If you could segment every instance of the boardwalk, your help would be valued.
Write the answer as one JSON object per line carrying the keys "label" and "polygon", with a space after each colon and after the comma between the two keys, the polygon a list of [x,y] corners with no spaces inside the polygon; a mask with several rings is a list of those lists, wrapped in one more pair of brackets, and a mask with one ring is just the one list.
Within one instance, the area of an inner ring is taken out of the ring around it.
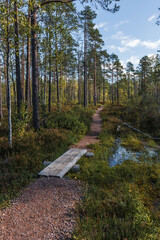
{"label": "boardwalk", "polygon": [[58,177],[62,178],[75,164],[87,151],[86,149],[77,149],[73,148],[69,150],[62,155],[52,163],[40,172],[39,175],[44,176],[49,176]]}

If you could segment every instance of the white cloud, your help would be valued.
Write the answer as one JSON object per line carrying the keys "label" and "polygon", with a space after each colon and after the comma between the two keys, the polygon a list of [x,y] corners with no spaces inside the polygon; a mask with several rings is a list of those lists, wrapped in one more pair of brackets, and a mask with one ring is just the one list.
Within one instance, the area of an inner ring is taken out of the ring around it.
{"label": "white cloud", "polygon": [[126,66],[128,62],[131,62],[135,67],[135,69],[138,64],[139,64],[140,58],[139,56],[132,56],[126,60],[120,60],[120,61],[124,68],[124,72],[126,67]]}
{"label": "white cloud", "polygon": [[[94,28],[97,28],[100,29],[100,28],[104,28],[105,31],[109,29],[107,28],[107,22],[101,22],[101,23],[95,25]],[[105,28],[104,27],[105,27]]]}
{"label": "white cloud", "polygon": [[127,40],[123,40],[122,39],[121,44],[126,47],[133,48],[139,46],[141,44],[141,40],[139,39],[125,39]]}
{"label": "white cloud", "polygon": [[127,20],[123,20],[125,21],[121,21],[113,26],[115,27],[116,28],[117,28],[122,25],[129,23],[129,21]]}
{"label": "white cloud", "polygon": [[149,58],[154,57],[156,57],[156,54],[152,53],[150,54],[148,54],[148,56]]}
{"label": "white cloud", "polygon": [[153,22],[158,16],[159,15],[155,14],[150,17],[148,19],[149,22]]}
{"label": "white cloud", "polygon": [[134,64],[134,65],[138,65],[139,61],[140,61],[140,57],[136,56],[132,56],[126,60],[128,61],[126,62],[130,62]]}
{"label": "white cloud", "polygon": [[128,51],[129,49],[126,47],[118,47],[116,48],[120,51],[119,52],[123,53]]}
{"label": "white cloud", "polygon": [[144,47],[148,49],[153,49],[151,50],[155,49],[155,50],[159,48],[160,48],[160,40],[154,41],[148,40],[144,41],[140,39],[132,37],[133,36],[123,35],[125,34],[121,31],[118,31],[114,36],[113,34],[112,38],[120,41],[121,46],[119,47],[114,47],[119,50],[120,50],[121,53],[122,51],[121,52],[122,48],[124,53],[124,48],[126,52],[128,50],[131,48],[140,47]]}
{"label": "white cloud", "polygon": [[115,35],[112,36],[113,39],[122,40],[124,40],[130,38],[130,36],[125,36],[122,31],[118,31]]}
{"label": "white cloud", "polygon": [[142,40],[141,45],[147,47],[145,48],[156,49],[159,47],[160,47],[160,40],[155,41],[154,42],[152,41],[143,41]]}
{"label": "white cloud", "polygon": [[117,50],[122,53],[127,52],[129,49],[126,47],[120,47],[122,46],[118,47],[120,46],[111,45],[109,46],[107,46],[107,48],[112,50],[113,51]]}

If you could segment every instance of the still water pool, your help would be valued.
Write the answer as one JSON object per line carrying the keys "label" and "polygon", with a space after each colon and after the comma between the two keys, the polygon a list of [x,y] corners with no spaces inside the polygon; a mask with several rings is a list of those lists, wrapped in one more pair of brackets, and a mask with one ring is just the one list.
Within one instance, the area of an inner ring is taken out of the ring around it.
{"label": "still water pool", "polygon": [[125,147],[121,146],[121,141],[120,139],[116,139],[115,144],[115,149],[114,153],[110,159],[109,162],[110,167],[113,167],[118,164],[121,164],[122,162],[127,160],[140,161],[140,159],[148,156],[150,158],[157,158],[158,160],[159,155],[157,150],[153,148],[145,147],[144,151],[135,152],[127,149]]}

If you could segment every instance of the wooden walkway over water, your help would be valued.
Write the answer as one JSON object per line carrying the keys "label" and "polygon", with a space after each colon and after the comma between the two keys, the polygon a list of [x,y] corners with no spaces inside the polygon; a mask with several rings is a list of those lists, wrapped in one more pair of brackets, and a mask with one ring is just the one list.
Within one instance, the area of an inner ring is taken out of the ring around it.
{"label": "wooden walkway over water", "polygon": [[87,151],[86,149],[81,149],[71,148],[57,159],[40,172],[39,175],[44,176],[49,176],[62,178],[75,164]]}

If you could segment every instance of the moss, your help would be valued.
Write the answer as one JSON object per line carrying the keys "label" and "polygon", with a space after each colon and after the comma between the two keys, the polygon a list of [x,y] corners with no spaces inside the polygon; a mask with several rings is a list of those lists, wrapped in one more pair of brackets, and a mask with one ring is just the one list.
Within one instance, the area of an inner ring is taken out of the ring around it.
{"label": "moss", "polygon": [[126,136],[121,138],[122,142],[121,140],[121,145],[134,151],[138,151],[143,150],[143,147],[144,149],[142,142],[135,136],[137,135],[128,135]]}

